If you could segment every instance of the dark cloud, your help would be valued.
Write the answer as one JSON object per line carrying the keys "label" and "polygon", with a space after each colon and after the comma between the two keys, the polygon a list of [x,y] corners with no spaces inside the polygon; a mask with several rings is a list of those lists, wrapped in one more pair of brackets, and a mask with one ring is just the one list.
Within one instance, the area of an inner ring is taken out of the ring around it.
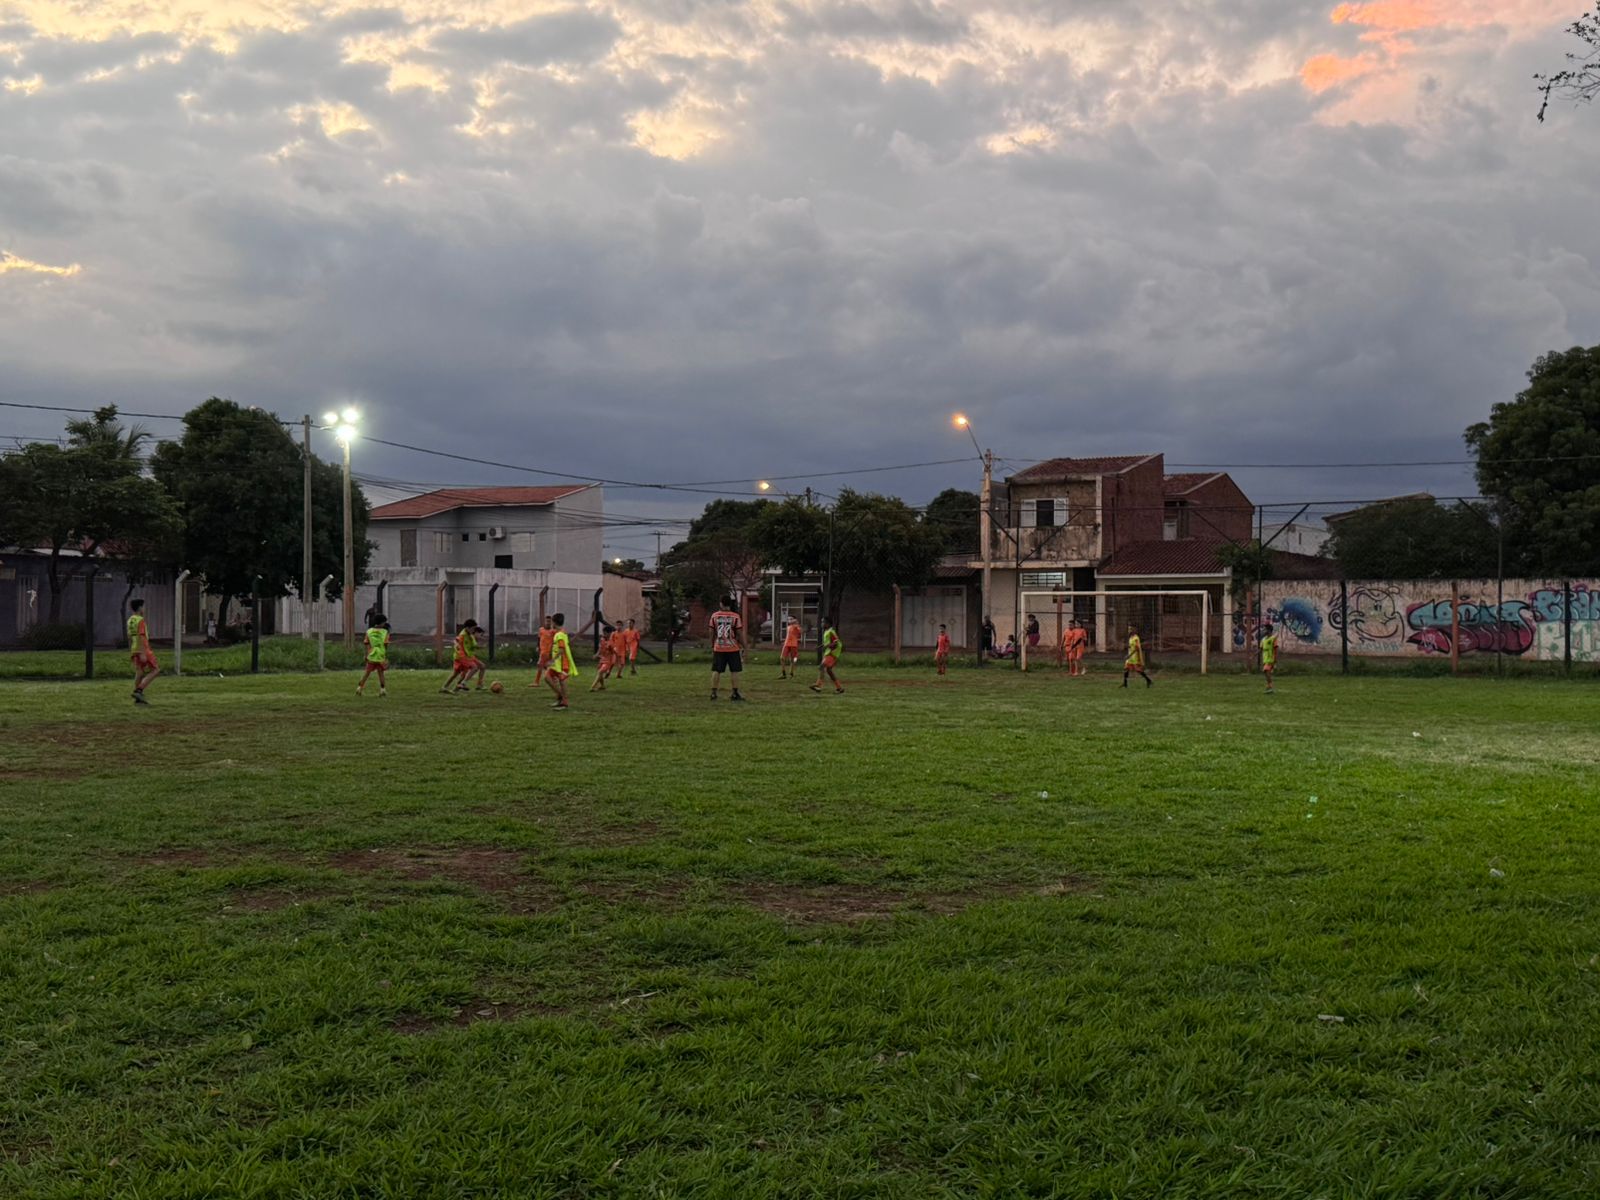
{"label": "dark cloud", "polygon": [[[84,264],[73,279],[0,276],[0,354],[16,387],[62,400],[124,396],[143,407],[176,410],[215,391],[294,415],[334,398],[360,397],[382,437],[472,455],[639,480],[721,479],[956,457],[971,449],[948,425],[953,409],[970,412],[984,441],[1014,461],[1063,452],[1165,451],[1174,463],[1303,462],[1461,457],[1460,430],[1516,391],[1532,358],[1550,347],[1600,341],[1600,237],[1592,218],[1593,113],[1536,126],[1526,79],[1561,53],[1559,38],[1441,32],[1392,74],[1313,94],[1295,76],[1310,55],[1350,52],[1357,32],[1329,26],[1324,3],[999,2],[959,6],[924,0],[792,0],[780,9],[708,0],[636,0],[463,28],[405,3],[280,30],[241,30],[231,46],[161,32],[94,43],[29,39],[6,77],[43,83],[0,92],[0,246],[39,263]],[[1241,470],[1248,491],[1270,500],[1469,487],[1463,470],[1358,471]],[[421,483],[501,478],[505,474],[365,445],[364,470]],[[857,480],[921,500],[976,471],[955,467]],[[677,513],[696,501],[618,492],[613,508]]]}

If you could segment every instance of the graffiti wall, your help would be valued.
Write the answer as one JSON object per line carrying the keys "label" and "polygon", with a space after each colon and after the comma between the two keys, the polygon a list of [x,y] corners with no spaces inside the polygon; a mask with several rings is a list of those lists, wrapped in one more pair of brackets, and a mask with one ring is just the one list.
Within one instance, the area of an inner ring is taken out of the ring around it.
{"label": "graffiti wall", "polygon": [[[1340,654],[1346,638],[1351,655],[1450,656],[1454,647],[1462,656],[1501,654],[1540,660],[1562,660],[1568,635],[1567,611],[1569,599],[1571,652],[1574,661],[1600,661],[1600,580],[1573,580],[1568,592],[1561,581],[1462,580],[1453,585],[1448,581],[1349,581],[1343,594],[1337,581],[1269,582],[1262,589],[1263,617],[1277,628],[1281,647],[1288,653]],[[1249,618],[1236,622],[1235,643],[1241,646],[1255,641]]]}

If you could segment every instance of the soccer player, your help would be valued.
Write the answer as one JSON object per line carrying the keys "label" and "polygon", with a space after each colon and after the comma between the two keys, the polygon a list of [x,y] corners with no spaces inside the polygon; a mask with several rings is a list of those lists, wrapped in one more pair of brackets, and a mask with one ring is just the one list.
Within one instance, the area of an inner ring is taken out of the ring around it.
{"label": "soccer player", "polygon": [[538,635],[538,655],[534,680],[530,687],[540,687],[549,664],[554,633],[551,617],[547,615],[542,619]]}
{"label": "soccer player", "polygon": [[475,690],[485,690],[486,663],[478,655],[478,644],[477,635],[482,629],[474,619],[469,618],[465,623],[463,630],[464,637],[462,645],[466,656],[468,669],[463,675],[457,691],[466,691],[468,681],[475,672],[477,679]]}
{"label": "soccer player", "polygon": [[375,672],[379,680],[379,697],[386,697],[386,682],[387,648],[390,634],[387,620],[380,612],[370,614],[369,626],[365,636],[366,657],[364,673],[356,689],[358,696],[364,695],[364,688],[369,676]]}
{"label": "soccer player", "polygon": [[1128,647],[1124,665],[1123,688],[1127,687],[1130,673],[1135,671],[1145,680],[1147,687],[1153,686],[1153,682],[1146,672],[1141,639],[1135,626],[1131,624],[1128,627]]}
{"label": "soccer player", "polygon": [[946,625],[941,623],[936,641],[935,654],[935,660],[938,675],[942,676],[947,674],[947,668],[950,652],[950,641]]}
{"label": "soccer player", "polygon": [[843,694],[844,688],[834,672],[842,652],[842,642],[832,621],[825,621],[822,643],[823,656],[819,669],[818,679],[809,689],[821,693],[823,679],[827,678],[833,682],[836,694]]}
{"label": "soccer player", "polygon": [[144,599],[133,599],[130,603],[131,614],[127,620],[126,626],[132,665],[135,675],[132,697],[135,705],[148,705],[144,691],[160,672],[159,664],[150,644],[146,620],[142,612]]}
{"label": "soccer player", "polygon": [[629,651],[629,641],[626,630],[621,627],[617,627],[611,636],[613,650],[614,668],[615,675],[620,678],[627,663]]}
{"label": "soccer player", "polygon": [[792,616],[787,619],[784,641],[780,651],[780,679],[792,679],[797,678],[801,647],[802,629],[800,622]]}
{"label": "soccer player", "polygon": [[625,632],[627,651],[627,659],[630,674],[637,676],[637,663],[641,642],[641,633],[636,626],[635,619],[628,619]]}
{"label": "soccer player", "polygon": [[1087,633],[1078,620],[1069,621],[1069,626],[1063,638],[1065,654],[1069,669],[1069,676],[1080,676],[1085,674],[1081,665],[1087,643]]}
{"label": "soccer player", "polygon": [[740,691],[740,677],[742,673],[742,619],[735,609],[735,599],[730,596],[723,598],[722,607],[711,615],[709,625],[713,641],[713,658],[711,700],[716,701],[722,676],[725,670],[732,675],[731,701],[741,702],[745,700]]}
{"label": "soccer player", "polygon": [[591,686],[591,692],[605,689],[606,680],[614,669],[620,669],[617,654],[616,630],[608,624],[603,626],[598,652],[598,669],[596,677]]}
{"label": "soccer player", "polygon": [[1266,692],[1270,694],[1274,693],[1274,677],[1278,647],[1274,626],[1270,622],[1262,625],[1262,635],[1259,642],[1261,658],[1261,666],[1266,682]]}
{"label": "soccer player", "polygon": [[569,637],[564,629],[564,614],[556,613],[550,619],[552,623],[552,640],[550,661],[545,670],[545,679],[558,698],[552,707],[562,711],[567,709],[566,679],[577,676],[577,669],[572,656]]}

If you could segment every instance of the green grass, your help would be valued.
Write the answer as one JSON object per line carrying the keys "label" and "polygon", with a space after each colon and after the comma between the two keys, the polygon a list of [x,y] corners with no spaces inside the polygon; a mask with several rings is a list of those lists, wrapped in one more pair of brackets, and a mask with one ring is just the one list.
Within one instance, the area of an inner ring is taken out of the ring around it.
{"label": "green grass", "polygon": [[1286,676],[1273,698],[1247,677],[1169,675],[1152,690],[1004,671],[848,670],[849,694],[818,697],[755,666],[749,705],[708,704],[701,668],[654,668],[559,715],[512,670],[507,695],[438,696],[441,673],[395,672],[388,700],[354,697],[352,675],[161,678],[145,711],[130,705],[126,682],[0,684],[0,1197],[172,1197],[1590,1197],[1600,1192],[1600,834],[1596,811],[1600,690],[1569,682]]}

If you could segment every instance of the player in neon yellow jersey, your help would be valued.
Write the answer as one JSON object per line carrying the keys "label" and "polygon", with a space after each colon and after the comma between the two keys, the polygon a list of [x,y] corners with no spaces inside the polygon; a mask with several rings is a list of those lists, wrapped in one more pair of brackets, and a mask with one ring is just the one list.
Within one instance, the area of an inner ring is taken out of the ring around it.
{"label": "player in neon yellow jersey", "polygon": [[379,681],[379,697],[386,697],[387,650],[390,634],[387,619],[381,614],[373,614],[364,641],[366,649],[365,670],[356,690],[358,695],[363,695],[368,677],[376,671]]}
{"label": "player in neon yellow jersey", "polygon": [[1124,667],[1122,687],[1127,688],[1130,672],[1137,672],[1145,681],[1147,686],[1153,686],[1153,681],[1146,672],[1142,642],[1135,626],[1129,624],[1128,629],[1128,644]]}
{"label": "player in neon yellow jersey", "polygon": [[127,620],[126,627],[132,664],[135,674],[133,699],[136,705],[149,704],[144,694],[146,688],[160,673],[159,663],[150,644],[147,624],[143,613],[144,599],[135,599],[130,602],[131,614]]}
{"label": "player in neon yellow jersey", "polygon": [[1278,649],[1278,642],[1273,624],[1267,623],[1262,626],[1262,634],[1259,644],[1261,656],[1261,665],[1266,683],[1266,692],[1270,694],[1275,692],[1274,678]]}
{"label": "player in neon yellow jersey", "polygon": [[557,696],[552,707],[562,711],[568,708],[566,680],[577,676],[577,668],[571,652],[570,639],[564,628],[564,613],[552,614],[551,620],[554,631],[552,641],[550,661],[545,670],[545,679]]}
{"label": "player in neon yellow jersey", "polygon": [[832,621],[825,621],[822,642],[823,657],[819,669],[818,679],[809,689],[821,693],[823,679],[827,678],[833,682],[836,694],[843,694],[844,688],[834,672],[843,651],[842,642]]}

